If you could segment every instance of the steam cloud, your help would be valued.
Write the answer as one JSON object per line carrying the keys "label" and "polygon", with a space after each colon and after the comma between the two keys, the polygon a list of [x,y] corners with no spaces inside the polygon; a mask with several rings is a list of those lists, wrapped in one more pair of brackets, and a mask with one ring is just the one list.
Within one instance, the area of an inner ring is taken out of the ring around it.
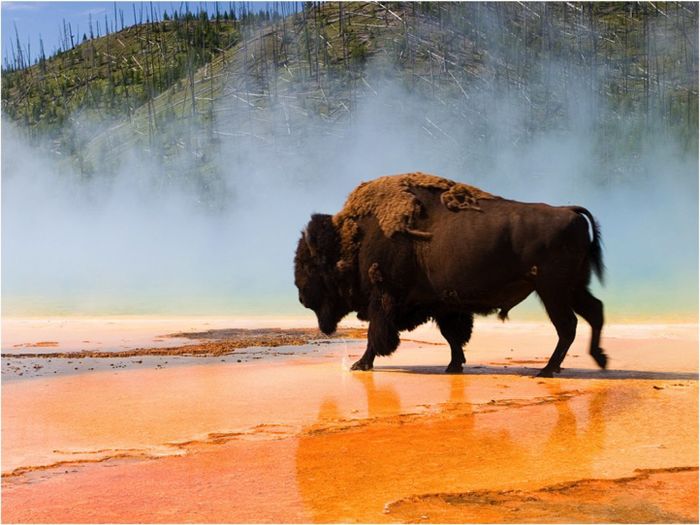
{"label": "steam cloud", "polygon": [[[356,184],[381,175],[421,170],[476,185],[490,192],[518,200],[588,207],[602,225],[608,286],[593,290],[605,303],[608,319],[678,315],[685,318],[697,316],[698,220],[697,156],[682,154],[673,142],[656,141],[632,162],[600,161],[588,108],[592,101],[590,93],[577,91],[574,77],[562,98],[566,104],[567,126],[522,141],[516,131],[530,113],[526,99],[467,85],[459,100],[436,99],[397,82],[381,63],[366,75],[370,86],[353,111],[331,129],[320,125],[316,117],[293,121],[289,136],[275,137],[274,144],[254,137],[225,141],[215,160],[222,178],[215,190],[223,204],[212,209],[201,205],[202,195],[181,177],[135,153],[126,154],[117,176],[86,179],[57,166],[42,147],[28,145],[12,125],[4,122],[2,157],[2,249],[3,315],[80,314],[309,314],[297,303],[291,263],[299,234],[313,212],[336,213]],[[512,318],[544,317],[535,300],[513,311]],[[242,123],[218,121],[217,129],[236,133]]]}

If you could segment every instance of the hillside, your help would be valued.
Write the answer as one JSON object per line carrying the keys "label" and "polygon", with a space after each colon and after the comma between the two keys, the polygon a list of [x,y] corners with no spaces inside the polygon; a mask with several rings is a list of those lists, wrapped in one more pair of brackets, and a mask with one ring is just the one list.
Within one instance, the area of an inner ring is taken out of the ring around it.
{"label": "hillside", "polygon": [[[228,142],[250,141],[283,150],[291,148],[309,132],[339,134],[362,100],[377,96],[377,82],[396,85],[445,109],[425,117],[426,140],[436,147],[453,140],[449,130],[462,125],[487,142],[495,112],[491,100],[514,100],[522,108],[508,140],[523,144],[545,131],[568,129],[573,111],[587,114],[600,145],[599,156],[612,159],[622,153],[633,155],[647,140],[670,139],[694,153],[698,139],[698,4],[685,3],[633,4],[613,3],[306,3],[301,13],[277,12],[245,21],[191,17],[139,25],[105,37],[91,40],[30,68],[2,74],[4,116],[16,122],[37,139],[47,135],[53,139],[55,152],[72,157],[86,175],[114,170],[125,151],[139,150],[182,165],[182,154],[196,175],[211,179],[207,160]],[[471,144],[473,155],[479,155],[482,144]]]}
{"label": "hillside", "polygon": [[173,20],[137,25],[107,36],[84,41],[72,49],[58,54],[24,70],[3,72],[3,109],[8,117],[35,131],[56,132],[76,111],[87,111],[98,118],[130,116],[135,110],[185,76],[190,68],[197,69],[207,63],[223,49],[228,49],[240,39],[234,22],[229,20],[211,21],[191,15],[180,20]]}

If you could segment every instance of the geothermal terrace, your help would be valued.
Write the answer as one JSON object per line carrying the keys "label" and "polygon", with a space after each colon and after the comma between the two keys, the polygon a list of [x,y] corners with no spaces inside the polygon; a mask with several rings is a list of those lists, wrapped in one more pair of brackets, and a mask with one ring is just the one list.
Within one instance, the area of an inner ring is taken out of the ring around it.
{"label": "geothermal terrace", "polygon": [[362,325],[346,326],[334,339],[319,335],[311,319],[90,319],[54,320],[4,319],[3,324],[2,393],[2,520],[8,522],[593,522],[698,522],[698,332],[695,324],[618,324],[605,327],[603,346],[611,358],[609,370],[600,371],[586,352],[588,329],[581,328],[558,379],[532,378],[549,356],[557,337],[549,324],[477,321],[463,375],[443,375],[450,351],[435,328],[427,325],[406,335],[395,355],[377,359],[374,372],[349,372],[349,366],[364,350]]}

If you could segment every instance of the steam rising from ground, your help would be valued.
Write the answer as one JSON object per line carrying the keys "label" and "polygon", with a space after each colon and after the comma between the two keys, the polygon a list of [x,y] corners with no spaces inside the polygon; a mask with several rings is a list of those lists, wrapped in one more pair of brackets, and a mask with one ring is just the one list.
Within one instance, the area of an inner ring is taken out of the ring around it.
{"label": "steam rising from ground", "polygon": [[[3,126],[2,171],[2,249],[3,315],[66,314],[303,314],[293,283],[292,260],[299,234],[313,212],[335,213],[358,182],[382,175],[420,170],[474,184],[490,192],[516,200],[585,205],[600,221],[603,233],[608,286],[593,291],[605,302],[609,318],[678,314],[685,319],[697,317],[698,219],[697,155],[683,155],[672,141],[651,143],[631,163],[600,159],[594,130],[586,109],[591,99],[573,89],[567,97],[567,127],[522,140],[516,132],[530,110],[523,97],[467,88],[459,101],[429,98],[378,72],[367,76],[370,87],[354,109],[331,128],[319,124],[316,117],[291,122],[288,136],[231,139],[223,142],[214,161],[220,176],[213,190],[220,205],[205,207],[202,194],[170,168],[135,152],[123,158],[117,176],[84,180],[50,158],[44,147],[29,146],[9,123]],[[511,317],[545,316],[535,301],[514,311]],[[217,122],[217,128],[234,132],[244,125],[239,122]]]}

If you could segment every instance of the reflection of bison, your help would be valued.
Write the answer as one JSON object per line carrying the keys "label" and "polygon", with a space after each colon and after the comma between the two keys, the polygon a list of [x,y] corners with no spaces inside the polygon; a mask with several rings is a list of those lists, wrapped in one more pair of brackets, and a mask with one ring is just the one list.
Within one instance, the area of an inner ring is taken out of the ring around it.
{"label": "reflection of bison", "polygon": [[[498,491],[470,492],[535,479],[535,486],[547,480],[586,479],[592,477],[594,465],[606,440],[606,424],[608,420],[607,389],[599,389],[594,395],[574,396],[555,383],[534,386],[532,400],[549,399],[547,404],[536,403],[515,409],[504,403],[501,410],[480,410],[470,395],[481,391],[484,384],[456,376],[439,386],[449,386],[442,403],[432,406],[436,410],[405,416],[401,416],[403,385],[386,377],[377,382],[371,373],[357,377],[366,391],[367,416],[358,426],[348,425],[347,417],[362,417],[355,412],[351,415],[335,397],[326,398],[321,405],[316,422],[303,430],[299,436],[296,456],[297,484],[309,522],[324,523],[350,522],[369,523],[419,523],[421,515],[430,515],[430,521],[439,523],[490,522],[523,522],[510,506],[500,505],[504,494]],[[596,504],[599,495],[585,501],[571,501],[572,496],[557,491],[560,497],[569,500],[567,512],[606,512]],[[543,512],[539,506],[547,501],[522,501],[521,513]],[[539,521],[535,516],[530,522],[547,522],[550,514],[542,513]],[[557,464],[557,470],[542,470],[542,463]],[[582,516],[568,521],[593,521]],[[353,389],[355,401],[364,397]],[[633,400],[623,396],[623,405]],[[581,511],[569,510],[581,506]]]}
{"label": "reflection of bison", "polygon": [[[508,311],[536,290],[559,336],[558,344],[540,376],[550,377],[557,372],[576,334],[576,312],[592,325],[591,355],[603,369],[608,359],[598,344],[603,322],[603,304],[588,291],[591,268],[602,278],[603,266],[598,225],[588,210],[577,206],[555,207],[543,204],[527,204],[496,197],[471,186],[420,173],[383,177],[361,185],[351,193],[342,211],[335,216],[314,214],[299,242],[295,260],[295,279],[301,303],[316,313],[321,331],[332,334],[341,318],[355,310],[361,319],[370,321],[366,353],[353,365],[353,369],[370,370],[376,355],[390,355],[399,344],[399,331],[412,329],[433,318],[452,349],[448,372],[460,372],[465,361],[462,347],[470,339],[474,313],[485,315],[497,311],[504,320]],[[589,237],[588,223],[584,216],[591,222],[592,241]]]}

